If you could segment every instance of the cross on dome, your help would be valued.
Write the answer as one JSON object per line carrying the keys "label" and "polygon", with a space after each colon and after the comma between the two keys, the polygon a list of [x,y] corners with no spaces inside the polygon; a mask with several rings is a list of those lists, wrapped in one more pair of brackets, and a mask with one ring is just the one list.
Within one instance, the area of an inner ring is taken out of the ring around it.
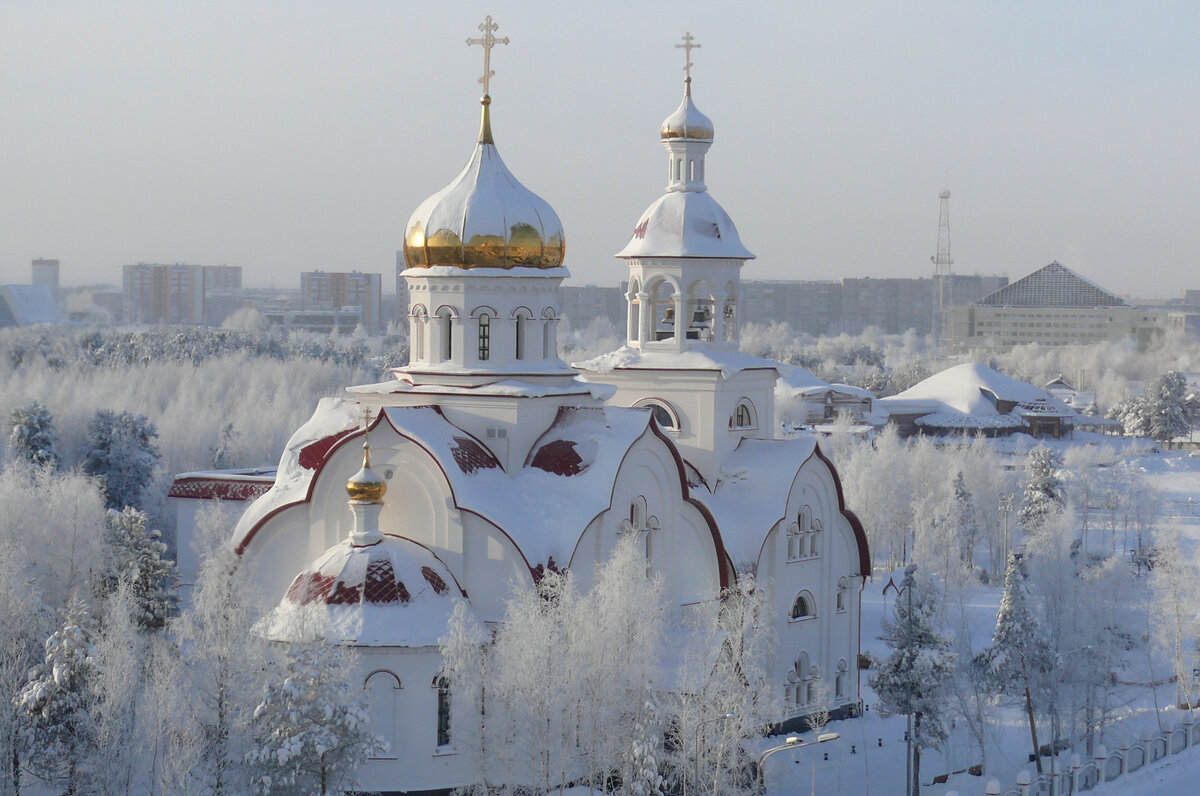
{"label": "cross on dome", "polygon": [[484,55],[484,75],[477,80],[482,84],[484,96],[489,96],[489,79],[495,74],[490,67],[490,51],[497,43],[506,45],[510,43],[509,37],[497,38],[493,33],[500,27],[494,22],[489,14],[482,23],[478,26],[483,35],[477,38],[468,38],[466,42],[468,46],[479,44],[483,47]]}
{"label": "cross on dome", "polygon": [[691,78],[690,71],[693,65],[690,58],[691,50],[700,48],[702,45],[694,43],[694,38],[690,32],[685,32],[682,44],[676,44],[675,48],[685,50],[685,65],[684,70],[686,74],[686,79],[690,84]]}

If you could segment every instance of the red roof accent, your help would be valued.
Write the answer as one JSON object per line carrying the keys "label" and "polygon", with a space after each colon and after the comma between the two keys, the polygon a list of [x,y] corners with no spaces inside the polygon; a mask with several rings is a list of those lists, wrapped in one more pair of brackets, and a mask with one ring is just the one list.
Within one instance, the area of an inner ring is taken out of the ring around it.
{"label": "red roof accent", "polygon": [[273,484],[274,478],[239,479],[193,476],[174,479],[167,497],[197,499],[214,499],[240,501],[252,501],[269,490]]}
{"label": "red roof accent", "polygon": [[551,441],[540,447],[532,458],[531,466],[553,474],[564,476],[572,476],[585,471],[588,467],[576,450],[576,443],[569,440],[560,439]]}
{"label": "red roof accent", "polygon": [[493,469],[499,467],[499,463],[493,455],[477,441],[469,437],[461,436],[453,437],[455,444],[451,451],[454,461],[463,473],[469,474],[482,469]]}
{"label": "red roof accent", "polygon": [[338,433],[309,444],[299,451],[298,462],[302,468],[313,470],[318,468],[322,464],[332,448],[340,441],[350,434],[357,433],[358,429],[350,429]]}
{"label": "red roof accent", "polygon": [[301,604],[307,604],[316,600],[325,600],[327,597],[334,583],[334,577],[322,575],[319,573],[313,573],[308,576],[307,587],[301,597]]}
{"label": "red roof accent", "polygon": [[376,559],[369,562],[366,572],[366,579],[363,594],[365,602],[376,604],[391,604],[399,602],[409,602],[406,589],[402,598],[400,589],[404,587],[396,580],[395,573],[390,560],[386,559]]}
{"label": "red roof accent", "polygon": [[648,220],[645,220],[636,226],[633,233],[634,237],[640,240],[644,238],[648,229]]}
{"label": "red roof accent", "polygon": [[431,568],[427,566],[421,566],[421,574],[438,595],[444,594],[449,590],[443,578]]}
{"label": "red roof accent", "polygon": [[327,604],[334,605],[343,605],[356,604],[362,601],[363,593],[363,584],[349,585],[339,581],[326,600]]}

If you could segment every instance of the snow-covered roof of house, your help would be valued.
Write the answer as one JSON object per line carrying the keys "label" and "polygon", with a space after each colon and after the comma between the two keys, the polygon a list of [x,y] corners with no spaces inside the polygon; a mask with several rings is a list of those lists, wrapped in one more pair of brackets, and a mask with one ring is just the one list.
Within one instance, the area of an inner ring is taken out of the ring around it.
{"label": "snow-covered roof of house", "polygon": [[[1075,413],[1060,401],[1036,386],[1011,378],[980,363],[965,363],[942,371],[898,394],[877,400],[877,407],[893,414],[925,414],[928,425],[940,427],[983,427],[994,428],[1009,427],[1009,421],[995,419],[1008,415],[997,410],[996,400],[1017,404],[1011,414],[1017,418],[1027,415],[1059,417],[1072,417]],[[1017,419],[1013,427],[1020,426]],[[935,420],[927,419],[934,414]]]}
{"label": "snow-covered roof of house", "polygon": [[0,326],[10,325],[21,326],[57,323],[59,319],[53,295],[49,287],[45,285],[0,285]]}
{"label": "snow-covered roof of house", "polygon": [[710,258],[751,259],[756,256],[745,248],[729,215],[706,191],[669,191],[649,206],[636,224],[629,242],[616,256],[622,258],[667,257],[703,257]]}
{"label": "snow-covered roof of house", "polygon": [[331,642],[360,645],[433,646],[444,633],[456,600],[467,597],[447,567],[433,552],[413,540],[386,534],[381,540],[371,545],[353,545],[348,539],[328,549],[295,578],[277,608],[263,620],[266,637],[279,641],[302,640],[315,631]]}
{"label": "snow-covered roof of house", "polygon": [[978,306],[1041,308],[1092,308],[1104,306],[1131,306],[1124,300],[1068,268],[1055,261],[1012,283],[976,301]]}
{"label": "snow-covered roof of house", "polygon": [[595,373],[606,373],[619,369],[684,370],[719,370],[726,377],[736,372],[753,369],[771,369],[777,372],[781,366],[776,362],[736,351],[727,351],[707,348],[678,352],[646,352],[627,346],[585,361],[571,364],[577,369]]}
{"label": "snow-covered roof of house", "polygon": [[790,397],[796,395],[821,395],[830,391],[859,398],[873,400],[875,396],[869,391],[856,386],[839,383],[830,383],[821,379],[805,368],[789,364],[777,363],[775,366],[780,375],[775,388],[776,397]]}

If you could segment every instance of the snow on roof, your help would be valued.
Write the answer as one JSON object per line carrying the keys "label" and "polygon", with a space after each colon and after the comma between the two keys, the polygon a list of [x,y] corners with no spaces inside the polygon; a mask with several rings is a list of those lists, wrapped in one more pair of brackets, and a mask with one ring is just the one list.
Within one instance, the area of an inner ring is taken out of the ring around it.
{"label": "snow on roof", "polygon": [[706,191],[669,191],[652,204],[643,214],[635,227],[629,243],[616,256],[622,258],[659,257],[697,257],[751,259],[755,256],[743,246],[732,219]]}
{"label": "snow on roof", "polygon": [[[615,476],[629,448],[649,429],[650,413],[618,407],[564,407],[546,433],[535,443],[523,468],[509,475],[499,466],[464,466],[463,440],[472,438],[431,407],[385,408],[384,414],[397,432],[418,442],[439,461],[449,481],[457,505],[481,515],[505,531],[519,547],[530,564],[547,563],[552,556],[559,564],[567,563],[584,528],[597,514],[609,508]],[[481,460],[471,457],[473,465]]]}
{"label": "snow on roof", "polygon": [[513,379],[505,379],[478,386],[461,386],[438,384],[415,384],[403,378],[373,384],[348,387],[347,391],[354,395],[360,395],[408,393],[418,395],[445,395],[450,394],[525,397],[531,398],[576,395],[589,395],[601,400],[610,396],[616,389],[606,385],[594,384],[575,379],[565,384],[537,383]]}
{"label": "snow on roof", "polygon": [[934,412],[915,419],[915,425],[933,428],[972,428],[989,429],[1022,428],[1024,423],[1020,415],[971,415],[953,411],[949,412]]}
{"label": "snow on roof", "polygon": [[[7,285],[0,288],[0,311],[7,307],[8,313],[0,312],[0,316],[9,315],[14,325],[22,326],[57,323],[59,319],[53,295],[49,287],[45,285]],[[6,325],[1,321],[0,325]]]}
{"label": "snow on roof", "polygon": [[775,366],[781,376],[776,387],[777,393],[786,388],[791,392],[800,393],[814,389],[828,389],[831,385],[808,370],[795,365],[779,363]]}
{"label": "snow on roof", "polygon": [[362,645],[413,646],[436,645],[439,637],[444,635],[455,601],[466,596],[444,563],[418,542],[387,534],[381,541],[367,546],[353,546],[347,539],[329,549],[296,577],[276,609],[264,620],[266,637],[277,641],[299,640],[313,630],[319,630],[330,642]]}
{"label": "snow on roof", "polygon": [[1024,409],[1018,416],[1027,413],[1073,416],[1073,412],[1043,390],[1000,373],[980,363],[964,363],[942,371],[896,395],[878,400],[878,405],[893,414],[920,413],[940,413],[948,416],[942,419],[949,421],[949,415],[968,415],[976,419],[971,425],[978,425],[979,418],[1001,415],[987,393],[1001,400],[1014,402]]}
{"label": "snow on roof", "polygon": [[417,268],[407,268],[400,273],[400,277],[460,277],[467,276],[492,278],[503,277],[518,277],[567,278],[571,276],[566,266],[559,266],[551,268],[517,267],[505,269],[464,269],[458,266],[440,265],[427,267]]}
{"label": "snow on roof", "polygon": [[[791,439],[775,440],[743,439],[723,464],[714,490],[711,494],[702,488],[692,490],[692,496],[700,501],[711,511],[720,529],[726,550],[736,567],[757,563],[766,533],[786,514],[786,501],[791,489],[791,483],[801,467],[814,453],[816,444],[813,435],[803,434]],[[764,496],[779,496],[777,501],[766,500]]]}
{"label": "snow on roof", "polygon": [[708,348],[701,348],[680,352],[644,352],[626,345],[616,350],[582,362],[572,363],[572,368],[595,373],[607,373],[619,369],[675,370],[720,370],[725,378],[736,372],[753,369],[773,369],[778,373],[781,366],[776,362],[736,351],[726,351]]}

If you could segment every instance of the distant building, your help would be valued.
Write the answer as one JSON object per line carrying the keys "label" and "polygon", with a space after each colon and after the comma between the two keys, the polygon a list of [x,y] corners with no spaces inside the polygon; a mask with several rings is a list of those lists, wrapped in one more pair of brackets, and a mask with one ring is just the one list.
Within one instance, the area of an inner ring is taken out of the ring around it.
{"label": "distant building", "polygon": [[9,285],[0,287],[0,328],[12,326],[26,326],[47,323],[57,323],[59,319],[53,295],[50,288],[44,285]]}
{"label": "distant building", "polygon": [[37,286],[43,286],[48,288],[53,296],[57,296],[60,286],[60,261],[56,259],[50,259],[34,258],[31,265],[31,284]]}
{"label": "distant building", "polygon": [[346,310],[358,307],[362,325],[367,331],[373,333],[380,330],[382,317],[381,273],[311,271],[301,273],[301,301],[303,310]]}
{"label": "distant building", "polygon": [[1052,263],[986,296],[966,307],[954,307],[950,313],[949,336],[951,347],[960,350],[975,348],[1002,348],[1031,343],[1050,346],[1079,345],[1131,338],[1142,348],[1166,328],[1168,312],[1159,309],[1136,307],[1057,262]]}
{"label": "distant building", "polygon": [[626,326],[627,305],[624,287],[604,287],[593,285],[563,285],[562,290],[562,313],[576,329],[585,327],[598,317],[606,317],[618,331]]}
{"label": "distant building", "polygon": [[135,265],[125,265],[123,269],[122,300],[122,318],[127,323],[200,325],[207,323],[219,323],[221,319],[213,319],[206,316],[206,295],[240,290],[242,281],[242,270],[240,266],[207,266],[183,264],[164,265],[139,263]]}

